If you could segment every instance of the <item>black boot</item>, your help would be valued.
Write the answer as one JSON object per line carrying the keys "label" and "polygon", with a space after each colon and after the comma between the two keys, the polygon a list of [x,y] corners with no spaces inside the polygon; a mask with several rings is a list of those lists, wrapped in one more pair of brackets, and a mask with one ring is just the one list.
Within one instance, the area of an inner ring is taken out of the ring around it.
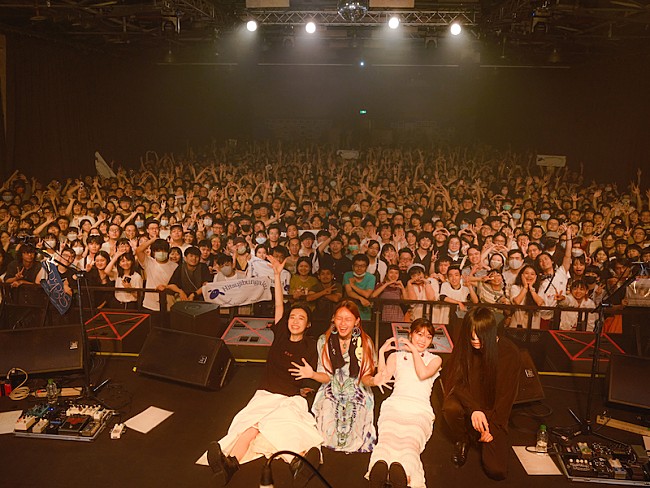
{"label": "black boot", "polygon": [[460,441],[455,443],[454,448],[454,452],[452,456],[452,461],[455,466],[459,468],[463,466],[466,462],[467,458],[467,453],[469,445],[467,441]]}
{"label": "black boot", "polygon": [[389,472],[389,479],[391,484],[393,488],[408,488],[408,478],[402,465],[396,461],[390,465]]}
{"label": "black boot", "polygon": [[386,462],[382,460],[379,460],[373,465],[369,475],[369,488],[383,488],[387,485],[388,475],[388,466]]}
{"label": "black boot", "polygon": [[215,441],[210,443],[208,450],[208,462],[214,474],[214,478],[216,482],[217,486],[225,486],[230,480],[234,474],[239,468],[238,460],[232,456],[225,456],[222,452],[219,443]]}
{"label": "black boot", "polygon": [[[302,488],[306,486],[309,481],[314,475],[314,471],[299,458],[295,457],[290,464],[290,469],[293,475],[293,481],[292,488]],[[318,448],[312,447],[304,456],[314,468],[318,469],[320,465],[320,452]]]}

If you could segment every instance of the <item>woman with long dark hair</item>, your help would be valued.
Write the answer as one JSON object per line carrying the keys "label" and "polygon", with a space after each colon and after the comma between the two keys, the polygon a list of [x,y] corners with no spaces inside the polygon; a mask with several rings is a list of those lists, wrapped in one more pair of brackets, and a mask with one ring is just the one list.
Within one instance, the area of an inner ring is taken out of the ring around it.
{"label": "woman with long dark hair", "polygon": [[372,341],[362,328],[359,309],[355,302],[345,299],[339,305],[333,316],[331,328],[319,338],[317,347],[319,355],[317,381],[323,383],[316,395],[312,409],[324,441],[324,445],[334,450],[348,452],[370,452],[375,442],[376,436],[373,421],[374,399],[370,386],[375,386],[374,376],[375,364],[375,353]]}
{"label": "woman with long dark hair", "polygon": [[487,475],[493,479],[504,479],[507,475],[507,460],[510,447],[507,439],[509,415],[516,396],[521,363],[518,349],[510,340],[497,337],[497,325],[493,312],[484,307],[474,307],[465,316],[448,365],[443,376],[444,391],[443,414],[449,426],[455,443],[452,462],[459,467],[465,464],[470,442],[479,442],[483,467]]}
{"label": "woman with long dark hair", "polygon": [[[233,419],[227,434],[220,441],[211,443],[208,452],[208,462],[213,471],[217,486],[225,486],[242,464],[263,456],[268,457],[279,450],[289,450],[299,453],[307,453],[306,457],[313,465],[318,466],[320,459],[319,447],[322,441],[313,418],[309,413],[307,403],[302,394],[303,379],[318,379],[319,375],[313,370],[318,360],[314,340],[305,333],[311,324],[311,313],[304,301],[293,305],[287,317],[284,316],[283,293],[280,276],[285,264],[269,256],[269,260],[274,270],[275,294],[275,322],[270,327],[274,334],[261,384],[252,399]],[[290,464],[294,477],[294,486],[304,486],[311,476],[311,472],[290,456],[282,456]]]}
{"label": "woman with long dark hair", "polygon": [[[544,306],[545,302],[543,297],[539,293],[539,277],[535,267],[527,263],[520,271],[516,277],[510,291],[511,303],[516,305],[535,306]],[[528,328],[529,312],[519,309],[514,312],[511,327],[519,327]],[[540,329],[540,316],[539,312],[532,312],[531,328]]]}

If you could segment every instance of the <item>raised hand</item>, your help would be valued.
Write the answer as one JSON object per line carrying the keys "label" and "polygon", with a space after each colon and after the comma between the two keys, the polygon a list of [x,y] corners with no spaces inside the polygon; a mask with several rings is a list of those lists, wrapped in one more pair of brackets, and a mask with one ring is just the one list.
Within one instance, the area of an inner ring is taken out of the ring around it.
{"label": "raised hand", "polygon": [[295,367],[288,370],[296,381],[304,379],[310,379],[314,376],[314,371],[311,365],[302,357],[302,365],[292,361],[291,365]]}
{"label": "raised hand", "polygon": [[271,255],[267,255],[267,259],[271,264],[276,274],[281,274],[281,273],[284,268],[286,261],[286,259],[282,261],[280,261]]}

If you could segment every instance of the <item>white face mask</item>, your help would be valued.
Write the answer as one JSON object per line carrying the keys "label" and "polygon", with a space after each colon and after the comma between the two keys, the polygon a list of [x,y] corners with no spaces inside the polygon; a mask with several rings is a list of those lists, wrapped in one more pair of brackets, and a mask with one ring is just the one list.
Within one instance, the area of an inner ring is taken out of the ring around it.
{"label": "white face mask", "polygon": [[353,275],[357,278],[361,278],[365,276],[365,273],[359,273],[353,272]]}
{"label": "white face mask", "polygon": [[512,269],[518,269],[522,266],[523,262],[523,261],[516,259],[510,259],[509,262],[509,267]]}
{"label": "white face mask", "polygon": [[166,261],[168,257],[168,253],[164,251],[156,251],[154,254],[154,258],[159,262],[164,262]]}
{"label": "white face mask", "polygon": [[501,261],[497,259],[493,259],[495,260],[490,260],[490,267],[493,269],[500,269],[502,266],[503,265]]}
{"label": "white face mask", "polygon": [[575,248],[571,250],[571,253],[573,257],[578,257],[584,255],[584,251],[581,249]]}
{"label": "white face mask", "polygon": [[76,240],[78,236],[76,233],[70,233],[67,235],[67,239],[71,242]]}
{"label": "white face mask", "polygon": [[84,247],[78,246],[74,246],[73,249],[76,255],[79,256],[83,253],[84,249]]}
{"label": "white face mask", "polygon": [[43,242],[45,243],[46,249],[54,249],[56,245],[56,241],[52,240],[47,240]]}
{"label": "white face mask", "polygon": [[226,265],[221,267],[221,271],[223,275],[228,276],[232,273],[232,266],[228,266]]}

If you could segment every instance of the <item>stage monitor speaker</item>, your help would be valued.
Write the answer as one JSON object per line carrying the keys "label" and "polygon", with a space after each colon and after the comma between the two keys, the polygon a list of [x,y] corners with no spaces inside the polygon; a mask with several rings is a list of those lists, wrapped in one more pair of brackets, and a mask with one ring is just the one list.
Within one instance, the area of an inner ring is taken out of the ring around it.
{"label": "stage monitor speaker", "polygon": [[214,304],[199,302],[180,301],[171,306],[170,325],[172,329],[203,335],[214,337],[221,337],[226,327],[222,327],[219,307]]}
{"label": "stage monitor speaker", "polygon": [[46,308],[44,307],[25,305],[5,304],[1,307],[0,320],[0,329],[13,330],[23,328],[33,328],[42,327],[45,322],[45,314]]}
{"label": "stage monitor speaker", "polygon": [[520,349],[521,365],[521,371],[518,388],[518,393],[514,403],[519,404],[543,400],[545,396],[539,377],[539,375],[533,360],[528,351],[524,349]]}
{"label": "stage monitor speaker", "polygon": [[78,325],[65,325],[67,326],[45,327],[0,331],[0,374],[4,375],[13,368],[21,368],[29,374],[71,371],[81,370],[83,366],[83,354],[82,327]]}
{"label": "stage monitor speaker", "polygon": [[650,358],[622,355],[611,355],[608,378],[608,402],[617,403],[641,408],[650,409],[650,390],[647,383],[650,376]]}
{"label": "stage monitor speaker", "polygon": [[137,363],[137,372],[146,375],[215,390],[223,387],[226,382],[234,361],[230,352],[221,339],[169,329],[153,328],[150,332],[144,344]]}

